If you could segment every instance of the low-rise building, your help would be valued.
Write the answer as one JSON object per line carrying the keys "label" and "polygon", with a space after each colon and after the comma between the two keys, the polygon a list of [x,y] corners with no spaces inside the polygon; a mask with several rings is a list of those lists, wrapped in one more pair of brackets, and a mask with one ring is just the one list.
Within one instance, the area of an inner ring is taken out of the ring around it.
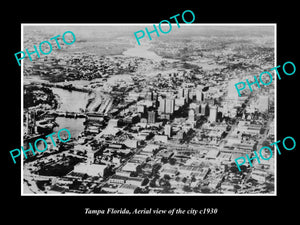
{"label": "low-rise building", "polygon": [[90,164],[84,163],[80,163],[76,165],[75,164],[73,172],[74,171],[76,173],[85,173],[90,176],[99,176],[103,177],[104,173],[104,171],[107,167],[107,165],[97,164]]}
{"label": "low-rise building", "polygon": [[139,164],[140,163],[131,163],[129,162],[127,163],[123,166],[122,171],[135,172],[137,167]]}
{"label": "low-rise building", "polygon": [[206,178],[206,176],[210,170],[209,168],[205,167],[189,166],[180,166],[178,170],[181,175],[186,176],[194,176],[202,180]]}
{"label": "low-rise building", "polygon": [[118,188],[117,193],[122,194],[134,194],[135,190],[139,187],[138,186],[130,184],[126,184],[126,183],[122,185]]}
{"label": "low-rise building", "polygon": [[126,183],[126,180],[129,178],[127,177],[117,175],[113,175],[113,177],[112,175],[108,181],[109,183],[122,184]]}
{"label": "low-rise building", "polygon": [[252,173],[251,174],[251,178],[252,178],[258,181],[259,182],[265,182],[266,180],[267,173],[265,171],[253,169]]}
{"label": "low-rise building", "polygon": [[126,184],[129,184],[134,185],[140,187],[144,181],[146,179],[139,177],[130,177],[126,180]]}

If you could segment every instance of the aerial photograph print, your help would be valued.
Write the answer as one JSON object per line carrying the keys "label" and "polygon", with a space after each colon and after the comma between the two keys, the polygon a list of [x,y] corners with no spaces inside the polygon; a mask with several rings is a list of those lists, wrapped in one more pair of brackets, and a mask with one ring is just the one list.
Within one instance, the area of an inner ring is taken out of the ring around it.
{"label": "aerial photograph print", "polygon": [[20,63],[22,87],[21,126],[23,149],[33,149],[21,155],[21,194],[33,196],[45,195],[50,196],[70,195],[75,196],[101,195],[156,196],[161,195],[184,196],[272,196],[276,195],[276,152],[271,156],[267,148],[260,152],[264,159],[258,161],[254,154],[264,146],[268,146],[276,140],[276,75],[272,83],[267,75],[262,77],[266,86],[254,84],[239,91],[235,84],[248,81],[254,83],[253,77],[276,66],[276,23],[259,24],[209,23],[177,24],[172,22],[171,32],[166,32],[170,27],[166,22],[156,32],[152,24],[133,23],[115,24],[94,23],[68,24],[40,24],[23,23],[21,38],[23,51],[16,63]]}

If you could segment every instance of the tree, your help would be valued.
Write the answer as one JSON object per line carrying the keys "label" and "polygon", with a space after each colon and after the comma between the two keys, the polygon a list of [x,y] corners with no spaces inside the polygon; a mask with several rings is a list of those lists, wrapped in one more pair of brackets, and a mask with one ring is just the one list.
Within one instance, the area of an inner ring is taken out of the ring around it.
{"label": "tree", "polygon": [[176,159],[175,158],[171,158],[170,157],[169,162],[171,165],[175,165],[176,161]]}
{"label": "tree", "polygon": [[138,175],[139,174],[135,171],[133,171],[130,173],[130,177],[137,177]]}
{"label": "tree", "polygon": [[266,140],[264,141],[263,141],[262,145],[265,146],[270,146],[270,142]]}
{"label": "tree", "polygon": [[113,174],[112,167],[106,167],[103,172],[103,177],[105,178]]}
{"label": "tree", "polygon": [[274,190],[274,184],[272,183],[265,183],[265,187],[267,192],[273,192]]}
{"label": "tree", "polygon": [[141,184],[143,186],[147,185],[149,183],[149,179],[147,178],[145,178]]}
{"label": "tree", "polygon": [[243,165],[240,166],[240,170],[242,171],[239,171],[238,167],[234,165],[235,166],[233,166],[229,168],[230,172],[234,173],[245,172],[247,171],[247,166]]}
{"label": "tree", "polygon": [[164,179],[162,177],[159,181],[160,186],[165,187],[171,187],[171,184],[169,183],[170,182]]}
{"label": "tree", "polygon": [[142,166],[140,165],[139,164],[136,168],[136,172],[138,173],[142,173]]}
{"label": "tree", "polygon": [[210,188],[206,187],[201,187],[201,192],[204,193],[210,193]]}
{"label": "tree", "polygon": [[88,175],[85,173],[82,178],[84,180],[88,178]]}
{"label": "tree", "polygon": [[158,163],[157,163],[153,165],[152,169],[152,173],[154,173],[158,172],[158,171],[161,167],[162,166]]}
{"label": "tree", "polygon": [[142,191],[143,190],[139,187],[138,187],[134,190],[134,194],[141,193]]}
{"label": "tree", "polygon": [[235,184],[234,187],[236,190],[241,188],[239,185]]}
{"label": "tree", "polygon": [[240,166],[241,172],[247,172],[247,166],[243,165]]}
{"label": "tree", "polygon": [[165,174],[163,178],[166,180],[170,180],[172,178],[167,174]]}
{"label": "tree", "polygon": [[161,162],[165,164],[166,162],[167,164],[168,160],[166,157],[162,157],[161,160]]}
{"label": "tree", "polygon": [[193,175],[191,178],[191,182],[195,182],[196,180],[195,176]]}
{"label": "tree", "polygon": [[149,184],[150,187],[156,187],[156,180],[158,179],[155,178],[151,180]]}
{"label": "tree", "polygon": [[186,192],[191,192],[192,191],[190,186],[186,185],[182,187],[184,188],[182,190]]}

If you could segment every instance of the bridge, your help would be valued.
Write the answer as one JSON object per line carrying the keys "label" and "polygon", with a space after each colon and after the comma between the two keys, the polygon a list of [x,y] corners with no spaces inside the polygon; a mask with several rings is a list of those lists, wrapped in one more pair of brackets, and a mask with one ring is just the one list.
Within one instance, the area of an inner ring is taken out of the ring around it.
{"label": "bridge", "polygon": [[55,115],[59,117],[74,118],[86,118],[86,114],[81,112],[75,112],[61,111],[57,111],[51,110],[53,111],[49,111],[48,114],[51,115]]}

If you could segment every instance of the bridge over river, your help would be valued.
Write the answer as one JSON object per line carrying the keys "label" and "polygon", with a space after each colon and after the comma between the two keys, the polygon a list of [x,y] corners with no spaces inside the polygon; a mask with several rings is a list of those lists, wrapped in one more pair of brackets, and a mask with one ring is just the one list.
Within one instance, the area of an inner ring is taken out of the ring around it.
{"label": "bridge over river", "polygon": [[51,110],[53,111],[49,111],[48,114],[49,115],[54,115],[59,117],[74,118],[85,118],[87,117],[85,113],[81,112],[75,112],[61,111],[57,111]]}

